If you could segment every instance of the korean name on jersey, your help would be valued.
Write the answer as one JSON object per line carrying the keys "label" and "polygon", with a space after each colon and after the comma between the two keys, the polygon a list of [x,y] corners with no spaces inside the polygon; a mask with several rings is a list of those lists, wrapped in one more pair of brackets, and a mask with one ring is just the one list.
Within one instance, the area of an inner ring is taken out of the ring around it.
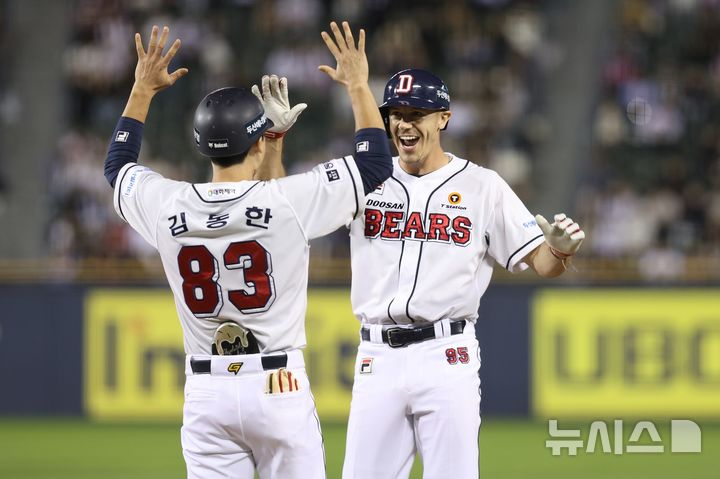
{"label": "korean name on jersey", "polygon": [[364,192],[360,176],[352,155],[319,165],[310,172],[269,181],[251,181],[193,184],[167,179],[146,167],[131,163],[121,169],[115,189],[114,202],[116,211],[149,243],[158,250],[173,293],[184,336],[186,354],[209,354],[214,331],[221,322],[235,321],[252,331],[260,344],[262,353],[303,347],[305,343],[305,313],[310,239],[330,233],[342,225],[348,225],[360,212]]}

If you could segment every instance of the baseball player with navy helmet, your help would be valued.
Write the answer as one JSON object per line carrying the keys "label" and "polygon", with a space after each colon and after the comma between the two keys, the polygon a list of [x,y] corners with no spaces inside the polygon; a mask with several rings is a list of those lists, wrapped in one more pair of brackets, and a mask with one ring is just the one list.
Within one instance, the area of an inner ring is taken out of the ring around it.
{"label": "baseball player with navy helmet", "polygon": [[331,23],[331,34],[323,32],[322,37],[337,62],[336,68],[321,65],[320,69],[346,88],[355,117],[355,153],[326,162],[307,173],[264,182],[257,178],[277,174],[282,138],[306,105],[289,106],[286,80],[271,76],[262,77],[262,89],[221,88],[205,96],[195,111],[193,136],[198,151],[212,162],[212,182],[192,183],[171,180],[137,163],[144,124],[152,98],[187,73],[184,67],[168,74],[167,67],[180,46],[179,39],[163,54],[169,30],[153,27],[147,51],[136,33],[138,60],[132,92],[112,138],[105,164],[105,175],[114,188],[115,211],[158,251],[174,298],[183,332],[186,361],[185,399],[181,437],[188,478],[224,478],[253,479],[256,470],[260,478],[325,478],[323,442],[303,360],[309,240],[329,233],[362,214],[363,198],[387,178],[393,166],[381,116],[369,87],[364,31],[360,30],[357,44],[348,24]]}
{"label": "baseball player with navy helmet", "polygon": [[530,267],[543,277],[562,275],[571,256],[576,253],[585,236],[576,222],[560,213],[551,224],[540,215],[533,216],[499,174],[442,150],[439,133],[448,127],[451,116],[449,91],[443,81],[428,71],[409,69],[394,74],[387,83],[380,108],[387,133],[398,152],[391,177],[366,197],[364,214],[351,224],[352,308],[361,323],[361,339],[357,356],[343,472],[344,479],[392,479],[408,477],[416,452],[421,454],[425,478],[478,478],[478,437],[480,422],[479,348],[474,329],[481,298],[488,285],[496,262],[513,273]]}

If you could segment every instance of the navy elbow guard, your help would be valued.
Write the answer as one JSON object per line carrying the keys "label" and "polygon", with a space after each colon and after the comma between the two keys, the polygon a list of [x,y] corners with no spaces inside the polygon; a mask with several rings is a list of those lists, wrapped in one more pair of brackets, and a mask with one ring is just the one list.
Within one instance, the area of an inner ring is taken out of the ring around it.
{"label": "navy elbow guard", "polygon": [[116,128],[111,139],[104,167],[104,175],[112,187],[114,187],[118,173],[125,164],[137,161],[142,143],[143,123],[134,119],[125,117],[121,117],[117,124]]}
{"label": "navy elbow guard", "polygon": [[364,191],[366,195],[377,188],[381,184],[391,175],[393,166],[389,143],[384,129],[374,128],[367,128],[356,131],[355,135],[355,152],[354,157],[363,182]]}

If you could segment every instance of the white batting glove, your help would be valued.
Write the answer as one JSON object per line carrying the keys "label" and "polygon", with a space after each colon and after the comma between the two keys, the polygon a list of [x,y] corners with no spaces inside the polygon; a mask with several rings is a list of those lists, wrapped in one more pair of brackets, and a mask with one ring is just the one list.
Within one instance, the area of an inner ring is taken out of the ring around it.
{"label": "white batting glove", "polygon": [[262,102],[266,115],[275,125],[265,132],[265,136],[272,138],[278,138],[283,136],[293,125],[297,120],[302,111],[307,107],[307,103],[300,103],[291,108],[289,102],[287,80],[285,77],[279,78],[275,75],[264,75],[261,82],[262,88],[262,95],[257,85],[253,85],[251,89],[252,93]]}
{"label": "white batting glove", "polygon": [[543,216],[539,214],[535,216],[536,222],[541,229],[553,255],[557,258],[563,260],[570,257],[576,253],[585,238],[585,233],[581,230],[579,225],[563,213],[554,215],[554,223],[550,224]]}

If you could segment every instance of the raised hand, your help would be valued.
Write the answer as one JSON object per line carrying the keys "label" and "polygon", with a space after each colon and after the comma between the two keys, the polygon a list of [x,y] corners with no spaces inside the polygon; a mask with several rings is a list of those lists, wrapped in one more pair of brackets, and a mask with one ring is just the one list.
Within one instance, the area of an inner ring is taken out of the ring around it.
{"label": "raised hand", "polygon": [[135,42],[138,58],[135,74],[135,84],[133,88],[152,95],[172,85],[180,78],[189,72],[187,68],[180,68],[171,73],[167,71],[168,65],[179,49],[181,44],[180,38],[175,40],[165,55],[162,54],[169,34],[169,28],[164,26],[158,40],[158,26],[153,26],[147,51],[143,47],[140,33],[135,33]]}
{"label": "raised hand", "polygon": [[287,78],[283,77],[279,78],[275,75],[264,75],[261,82],[262,88],[262,93],[257,85],[253,85],[251,89],[252,93],[262,102],[265,113],[269,119],[273,122],[274,126],[266,132],[266,136],[273,137],[277,137],[281,136],[292,127],[301,113],[308,105],[304,103],[300,103],[291,108],[289,100]]}
{"label": "raised hand", "polygon": [[321,36],[337,63],[335,68],[325,65],[317,67],[335,81],[344,85],[349,88],[368,84],[368,63],[365,51],[365,31],[360,28],[357,47],[348,22],[342,22],[342,33],[336,22],[331,22],[330,25],[333,37],[325,31],[321,32]]}

